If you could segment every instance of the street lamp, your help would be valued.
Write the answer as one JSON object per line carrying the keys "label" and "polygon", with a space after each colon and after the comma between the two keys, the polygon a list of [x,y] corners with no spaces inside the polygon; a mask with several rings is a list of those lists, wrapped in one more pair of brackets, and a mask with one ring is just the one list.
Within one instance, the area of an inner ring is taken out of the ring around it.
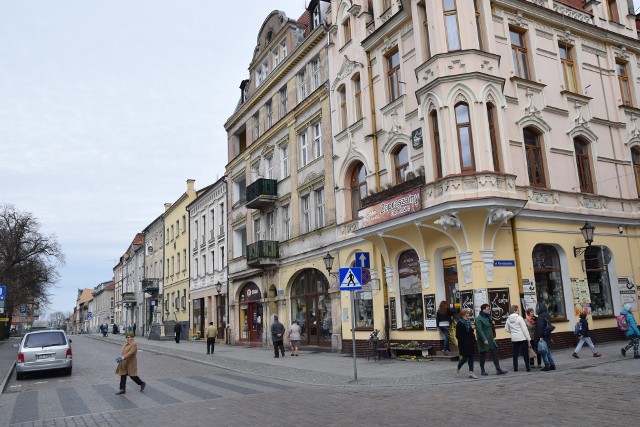
{"label": "street lamp", "polygon": [[340,274],[338,273],[333,273],[331,272],[334,260],[334,256],[333,258],[328,252],[324,258],[323,256],[323,261],[325,265],[325,267],[327,271],[330,276],[337,276]]}
{"label": "street lamp", "polygon": [[587,246],[585,247],[573,247],[574,253],[574,258],[584,253],[587,248],[590,247],[593,242],[594,236],[595,227],[588,223],[588,221],[584,221],[586,222],[580,230]]}
{"label": "street lamp", "polygon": [[214,285],[216,289],[218,295],[220,295],[222,287],[223,286],[221,282],[218,282]]}

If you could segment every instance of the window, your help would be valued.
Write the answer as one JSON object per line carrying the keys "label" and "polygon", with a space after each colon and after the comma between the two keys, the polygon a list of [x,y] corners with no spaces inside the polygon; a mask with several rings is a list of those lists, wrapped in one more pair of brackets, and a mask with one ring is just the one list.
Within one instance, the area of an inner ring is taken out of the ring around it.
{"label": "window", "polygon": [[174,230],[175,232],[174,225],[171,225],[171,240],[173,241],[175,237]]}
{"label": "window", "polygon": [[206,277],[207,271],[206,256],[204,253],[202,256],[202,265],[203,275],[205,275]]}
{"label": "window", "polygon": [[566,312],[564,300],[563,285],[560,263],[558,254],[556,249],[550,245],[539,244],[534,247],[532,254],[535,281],[536,287],[537,301],[546,305],[550,316],[554,319],[566,319]]}
{"label": "window", "polygon": [[246,196],[246,179],[244,175],[237,178],[236,179],[233,184],[233,201],[234,205],[245,202]]}
{"label": "window", "polygon": [[221,270],[226,266],[225,261],[225,254],[224,247],[220,247],[220,266]]}
{"label": "window", "polygon": [[362,96],[361,85],[360,74],[356,74],[353,79],[354,97],[355,115],[355,119],[359,121],[362,117]]}
{"label": "window", "polygon": [[323,153],[322,146],[322,129],[321,122],[319,121],[312,125],[313,137],[313,153],[314,159],[321,157]]}
{"label": "window", "polygon": [[342,31],[344,43],[342,44],[346,44],[351,41],[352,37],[351,31],[350,16],[342,23]]}
{"label": "window", "polygon": [[443,176],[441,151],[440,144],[440,136],[439,132],[437,112],[434,109],[430,114],[433,142],[433,154],[435,162],[436,170],[436,178],[439,178]]}
{"label": "window", "polygon": [[275,211],[271,211],[266,214],[267,227],[267,231],[268,235],[267,236],[267,240],[274,241],[278,240],[277,239],[276,228],[276,224]]}
{"label": "window", "polygon": [[194,261],[194,272],[196,279],[199,275],[199,263],[197,258],[195,258]]}
{"label": "window", "polygon": [[428,20],[426,12],[426,2],[421,3],[423,4],[419,4],[418,10],[420,23],[422,23],[421,30],[422,43],[424,47],[424,52],[427,59],[431,57],[429,30]]}
{"label": "window", "polygon": [[623,105],[633,106],[631,90],[629,83],[628,75],[627,70],[627,64],[616,60],[616,71],[620,87],[621,93],[621,100]]}
{"label": "window", "polygon": [[395,151],[394,156],[393,154],[394,159],[395,173],[396,184],[403,183],[406,179],[406,172],[408,169],[409,164],[409,160],[408,149],[406,145],[403,145]]}
{"label": "window", "polygon": [[391,0],[382,0],[382,10],[383,12],[391,8]]}
{"label": "window", "polygon": [[607,4],[607,8],[609,19],[610,21],[619,22],[620,22],[618,11],[618,8],[616,0],[606,0]]}
{"label": "window", "polygon": [[289,164],[288,145],[289,144],[285,143],[280,146],[281,173],[281,177],[279,178],[283,179],[289,176],[290,171],[289,170]]}
{"label": "window", "polygon": [[600,246],[589,246],[584,253],[584,257],[585,267],[591,302],[592,316],[596,317],[601,316],[613,316],[614,312],[611,292],[610,279],[608,271],[608,265],[611,259],[611,253],[608,248]]}
{"label": "window", "polygon": [[167,258],[166,265],[167,269],[166,270],[166,275],[167,277],[170,276],[170,267],[169,258]]}
{"label": "window", "polygon": [[356,328],[361,329],[374,329],[373,318],[373,308],[372,291],[358,291],[354,302],[355,306],[355,312]]}
{"label": "window", "polygon": [[559,54],[563,68],[563,72],[565,84],[565,89],[571,92],[578,93],[576,76],[575,71],[574,63],[572,57],[572,46],[565,44],[560,44],[559,49]]}
{"label": "window", "polygon": [[186,308],[186,289],[183,289],[183,294],[181,300],[182,310],[185,310]]}
{"label": "window", "polygon": [[321,83],[321,68],[320,59],[316,58],[311,61],[312,78],[311,83],[311,91],[313,91],[319,87]]}
{"label": "window", "polygon": [[170,234],[169,232],[169,228],[167,228],[165,236],[166,236],[166,242],[168,245],[169,241]]}
{"label": "window", "polygon": [[367,195],[367,175],[363,163],[357,162],[351,171],[350,187],[351,189],[351,219],[353,220],[358,219],[358,212],[362,206],[362,201]]}
{"label": "window", "polygon": [[180,253],[179,252],[176,256],[177,264],[177,269],[178,273],[180,271],[181,261]]}
{"label": "window", "polygon": [[176,270],[175,269],[175,258],[173,255],[171,258],[171,275],[174,275]]}
{"label": "window", "polygon": [[593,193],[593,185],[592,183],[588,145],[585,141],[576,138],[574,141],[574,147],[578,174],[580,187],[580,192]]}
{"label": "window", "polygon": [[206,238],[206,215],[202,215],[201,219],[202,223],[202,228],[201,226],[202,232],[202,239],[201,244],[205,244]]}
{"label": "window", "polygon": [[194,232],[193,236],[195,237],[194,242],[194,246],[197,246],[198,242],[198,233],[199,227],[198,220],[195,220],[194,223]]}
{"label": "window", "polygon": [[260,86],[266,79],[269,72],[268,63],[266,59],[265,59],[261,65],[257,68],[255,72],[256,76],[256,87]]}
{"label": "window", "polygon": [[527,55],[527,50],[524,39],[524,34],[514,30],[510,29],[509,33],[510,37],[512,53],[512,57],[514,65],[514,72],[515,76],[525,79],[529,79]]}
{"label": "window", "polygon": [[186,215],[183,215],[182,218],[182,233],[185,233],[186,231]]}
{"label": "window", "polygon": [[273,117],[272,102],[270,101],[266,103],[265,108],[265,129],[267,129],[271,127],[273,123]]}
{"label": "window", "polygon": [[304,100],[307,96],[307,74],[305,69],[302,69],[298,74],[298,102],[300,102]]}
{"label": "window", "polygon": [[183,251],[183,261],[184,259],[183,267],[183,271],[186,271],[187,267],[187,258],[186,254],[187,250],[185,248]]}
{"label": "window", "polygon": [[421,274],[418,255],[415,250],[408,250],[401,253],[399,257],[397,269],[399,278],[399,288],[401,307],[401,317],[403,329],[424,329]]}
{"label": "window", "polygon": [[256,218],[255,220],[254,218],[254,242],[259,242],[257,241],[263,240],[263,238],[261,230],[261,220],[260,218]]}
{"label": "window", "polygon": [[342,85],[338,88],[339,110],[339,119],[340,129],[342,130],[346,129],[348,125],[347,108],[346,90],[344,85]]}
{"label": "window", "polygon": [[246,228],[243,224],[243,226],[233,230],[233,257],[235,258],[243,256],[246,256],[247,234]]}
{"label": "window", "polygon": [[287,54],[286,43],[284,39],[272,52],[273,64],[273,68],[275,69],[285,58]]}
{"label": "window", "polygon": [[455,50],[459,50],[461,48],[460,43],[458,26],[457,17],[456,0],[443,0],[443,5],[445,24],[447,35],[447,42],[449,51]]}
{"label": "window", "polygon": [[401,94],[401,89],[400,85],[401,79],[400,67],[399,52],[396,47],[386,58],[387,60],[387,81],[389,89],[389,96],[391,102],[398,98]]}
{"label": "window", "polygon": [[270,155],[266,157],[265,158],[265,178],[270,179],[274,179],[273,164],[273,157],[274,156]]}
{"label": "window", "polygon": [[527,164],[527,168],[529,176],[529,183],[531,186],[546,187],[546,182],[544,172],[544,167],[540,137],[536,131],[530,128],[525,128],[523,132],[525,148],[525,155]]}
{"label": "window", "polygon": [[483,35],[484,31],[483,30],[481,14],[481,5],[480,0],[474,0],[475,17],[478,40],[480,50],[485,50],[485,45]]}
{"label": "window", "polygon": [[215,236],[214,229],[215,231],[215,209],[212,208],[210,211],[210,221],[211,225],[210,236],[210,240],[213,240]]}
{"label": "window", "polygon": [[460,153],[461,169],[462,171],[475,170],[475,163],[473,147],[473,141],[470,121],[469,106],[465,103],[460,103],[455,106],[455,110],[457,130],[458,141]]}
{"label": "window", "polygon": [[291,229],[290,210],[290,206],[291,205],[287,204],[282,207],[283,229],[283,240],[289,240],[291,237]]}
{"label": "window", "polygon": [[178,238],[180,233],[180,225],[179,220],[176,220],[176,238]]}
{"label": "window", "polygon": [[224,202],[223,202],[219,204],[220,224],[220,235],[223,235],[225,230],[225,209]]}
{"label": "window", "polygon": [[305,131],[298,136],[299,140],[300,150],[300,166],[304,166],[308,164],[310,160],[309,161],[308,144],[308,140],[306,131]]}
{"label": "window", "polygon": [[253,117],[253,136],[254,140],[257,140],[258,139],[260,134],[259,121],[259,112],[256,112]]}
{"label": "window", "polygon": [[287,49],[286,40],[282,40],[279,46],[280,50],[280,56],[281,62],[287,55]]}
{"label": "window", "polygon": [[631,148],[632,161],[634,170],[634,174],[638,196],[640,198],[640,148],[636,147]]}
{"label": "window", "polygon": [[324,189],[323,188],[315,190],[316,208],[316,228],[321,228],[325,226],[325,200]]}
{"label": "window", "polygon": [[281,89],[280,89],[279,93],[280,105],[280,117],[281,119],[286,115],[288,111],[287,102],[287,88],[285,87]]}
{"label": "window", "polygon": [[310,215],[311,217],[310,206],[310,198],[309,194],[301,197],[302,228],[302,233],[308,233],[311,229],[311,220]]}
{"label": "window", "polygon": [[494,105],[490,103],[487,103],[487,115],[489,134],[492,152],[492,156],[493,164],[494,171],[500,171],[499,149],[498,142],[496,122],[496,109]]}
{"label": "window", "polygon": [[212,250],[210,252],[210,258],[212,263],[211,267],[211,271],[214,272],[215,272],[215,252],[216,251]]}

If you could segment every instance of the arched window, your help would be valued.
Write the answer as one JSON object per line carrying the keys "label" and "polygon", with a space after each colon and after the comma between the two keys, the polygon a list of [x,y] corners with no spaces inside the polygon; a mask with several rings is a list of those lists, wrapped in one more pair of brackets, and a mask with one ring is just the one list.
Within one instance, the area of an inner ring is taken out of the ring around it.
{"label": "arched window", "polygon": [[342,85],[338,88],[339,110],[339,119],[340,129],[342,130],[346,129],[348,125],[347,110],[346,90],[344,85]]}
{"label": "arched window", "polygon": [[584,264],[590,296],[592,315],[594,318],[600,316],[613,316],[614,312],[610,281],[610,277],[608,271],[608,265],[611,260],[611,252],[608,248],[601,246],[589,246],[584,253]]}
{"label": "arched window", "polygon": [[305,269],[298,274],[292,283],[291,294],[291,318],[297,320],[302,332],[301,341],[303,345],[307,345],[330,346],[332,334],[331,305],[330,297],[328,293],[329,285],[327,278],[318,270],[314,269]]}
{"label": "arched window", "polygon": [[566,310],[565,306],[563,285],[560,262],[557,250],[552,245],[539,244],[534,247],[532,254],[537,300],[540,303],[544,303],[553,319],[566,319]]}
{"label": "arched window", "polygon": [[367,195],[366,172],[364,165],[359,162],[352,169],[350,181],[351,197],[351,219],[358,219],[358,212],[362,206],[362,199]]}
{"label": "arched window", "polygon": [[523,130],[523,135],[525,147],[525,153],[529,178],[529,183],[531,186],[546,187],[546,182],[544,170],[544,165],[541,142],[539,133],[532,128],[528,127]]}
{"label": "arched window", "polygon": [[640,196],[640,148],[636,147],[633,147],[631,151],[636,185],[638,196],[639,198]]}
{"label": "arched window", "polygon": [[460,103],[455,106],[456,123],[461,165],[461,171],[475,170],[475,160],[473,150],[473,141],[470,121],[469,106],[465,103]]}
{"label": "arched window", "polygon": [[574,147],[578,174],[580,187],[580,192],[593,193],[593,187],[591,173],[589,149],[588,144],[584,141],[578,138],[574,138]]}
{"label": "arched window", "polygon": [[411,249],[403,252],[399,256],[397,269],[399,280],[399,286],[401,306],[401,316],[403,329],[418,329],[422,330],[424,326],[421,273],[418,255],[415,250]]}
{"label": "arched window", "polygon": [[406,172],[408,168],[409,164],[409,160],[408,147],[404,145],[395,150],[393,157],[395,170],[395,174],[396,184],[403,183],[406,179]]}
{"label": "arched window", "polygon": [[436,173],[436,178],[440,178],[443,176],[442,163],[442,158],[440,144],[440,135],[439,131],[438,122],[437,112],[435,110],[430,113],[432,134],[433,146],[433,156],[435,161]]}
{"label": "arched window", "polygon": [[498,137],[496,115],[496,109],[494,105],[490,103],[487,103],[487,116],[489,132],[490,141],[492,153],[493,165],[495,171],[501,171],[500,162],[500,154],[498,141]]}

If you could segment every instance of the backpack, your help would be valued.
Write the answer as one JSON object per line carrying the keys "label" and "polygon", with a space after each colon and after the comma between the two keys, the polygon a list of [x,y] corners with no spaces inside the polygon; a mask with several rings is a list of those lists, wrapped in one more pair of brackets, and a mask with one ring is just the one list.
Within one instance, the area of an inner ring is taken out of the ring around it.
{"label": "backpack", "polygon": [[621,314],[617,316],[616,315],[617,325],[618,329],[624,332],[626,332],[629,328],[629,322],[628,322],[626,314]]}
{"label": "backpack", "polygon": [[582,336],[582,325],[581,321],[579,321],[575,324],[574,331],[575,336],[579,337]]}

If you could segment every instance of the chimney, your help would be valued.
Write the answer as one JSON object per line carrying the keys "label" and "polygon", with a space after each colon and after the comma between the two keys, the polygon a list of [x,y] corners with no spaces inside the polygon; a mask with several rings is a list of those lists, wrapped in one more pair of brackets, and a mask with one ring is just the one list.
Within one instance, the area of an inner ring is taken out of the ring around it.
{"label": "chimney", "polygon": [[193,179],[187,179],[187,192],[191,192],[195,191],[195,180]]}
{"label": "chimney", "polygon": [[172,203],[164,203],[165,213],[172,205]]}

